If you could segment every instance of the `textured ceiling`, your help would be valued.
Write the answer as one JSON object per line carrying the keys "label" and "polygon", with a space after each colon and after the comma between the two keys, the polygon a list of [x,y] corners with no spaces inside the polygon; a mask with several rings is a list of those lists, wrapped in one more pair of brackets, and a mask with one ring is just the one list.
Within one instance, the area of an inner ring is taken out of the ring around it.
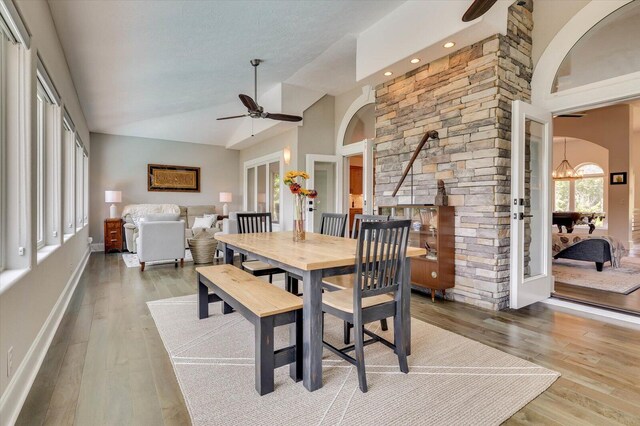
{"label": "textured ceiling", "polygon": [[282,81],[336,94],[355,86],[355,36],[403,2],[395,1],[105,1],[49,0],[49,6],[91,131],[224,145],[237,126],[234,122],[215,122],[217,116],[245,113],[237,97],[238,93],[253,94],[253,76],[249,60],[256,57],[266,60],[259,68],[259,85],[261,94]]}

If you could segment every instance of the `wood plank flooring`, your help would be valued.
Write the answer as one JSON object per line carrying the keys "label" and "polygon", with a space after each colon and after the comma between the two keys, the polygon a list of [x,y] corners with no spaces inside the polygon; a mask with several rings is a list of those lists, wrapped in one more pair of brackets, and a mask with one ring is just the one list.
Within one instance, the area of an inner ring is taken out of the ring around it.
{"label": "wood plank flooring", "polygon": [[[127,268],[118,254],[91,254],[89,262],[17,422],[21,425],[99,425],[103,424],[132,425],[181,425],[190,423],[188,413],[168,357],[146,305],[146,301],[196,293],[195,271],[191,263],[181,269],[168,266],[151,266],[141,274],[137,268]],[[517,311],[494,312],[442,300],[432,303],[429,298],[413,293],[412,314],[417,318],[562,373],[562,377],[546,391],[505,423],[511,425],[549,424],[640,425],[640,330],[571,315],[540,304]],[[428,423],[428,408],[424,414]]]}

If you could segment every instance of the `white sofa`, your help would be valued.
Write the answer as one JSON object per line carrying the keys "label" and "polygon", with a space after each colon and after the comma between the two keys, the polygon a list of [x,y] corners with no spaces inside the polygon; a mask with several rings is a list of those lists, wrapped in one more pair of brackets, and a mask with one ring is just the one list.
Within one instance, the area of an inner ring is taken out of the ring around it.
{"label": "white sofa", "polygon": [[137,253],[141,266],[141,271],[144,271],[146,262],[172,259],[179,260],[183,267],[185,252],[184,242],[185,232],[185,221],[179,220],[177,214],[174,220],[166,220],[165,215],[147,215],[139,223],[139,234],[136,240]]}
{"label": "white sofa", "polygon": [[[215,206],[211,205],[195,206],[180,206],[173,204],[132,204],[125,206],[122,215],[124,222],[126,247],[128,251],[132,253],[137,253],[136,241],[138,234],[139,223],[142,217],[151,214],[177,214],[185,223],[184,246],[188,248],[188,239],[194,236],[204,228],[192,228],[196,217],[201,217],[206,214],[215,214]],[[212,228],[205,229],[206,233],[214,234],[221,231],[221,221],[215,221]]]}

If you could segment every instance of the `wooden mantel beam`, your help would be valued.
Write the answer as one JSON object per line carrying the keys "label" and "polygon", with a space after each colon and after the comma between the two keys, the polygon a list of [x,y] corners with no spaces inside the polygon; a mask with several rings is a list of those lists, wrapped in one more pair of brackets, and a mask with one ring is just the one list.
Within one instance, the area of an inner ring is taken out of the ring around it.
{"label": "wooden mantel beam", "polygon": [[427,131],[416,148],[412,156],[403,173],[401,178],[396,187],[392,195],[394,198],[403,183],[419,153],[425,144],[429,139],[439,139],[438,131],[432,130],[431,131]]}

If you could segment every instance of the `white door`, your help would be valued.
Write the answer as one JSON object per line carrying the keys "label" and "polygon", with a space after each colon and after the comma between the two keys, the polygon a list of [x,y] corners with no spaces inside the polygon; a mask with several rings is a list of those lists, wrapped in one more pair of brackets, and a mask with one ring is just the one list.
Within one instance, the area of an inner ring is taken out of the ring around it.
{"label": "white door", "polygon": [[374,145],[373,140],[366,139],[363,144],[363,214],[374,214],[373,208],[374,188],[374,176],[375,172],[374,165]]}
{"label": "white door", "polygon": [[312,154],[307,154],[306,161],[306,169],[310,177],[307,181],[307,189],[313,188],[318,192],[318,196],[312,200],[307,198],[307,219],[306,230],[309,232],[319,232],[320,230],[322,213],[336,213],[340,211],[341,206],[339,205],[340,195],[342,160],[341,156]]}
{"label": "white door", "polygon": [[552,117],[549,112],[520,101],[514,101],[512,107],[512,145],[511,162],[512,166],[511,187],[511,232],[510,273],[510,308],[517,309],[550,297],[553,280],[551,270],[551,190],[552,140]]}

